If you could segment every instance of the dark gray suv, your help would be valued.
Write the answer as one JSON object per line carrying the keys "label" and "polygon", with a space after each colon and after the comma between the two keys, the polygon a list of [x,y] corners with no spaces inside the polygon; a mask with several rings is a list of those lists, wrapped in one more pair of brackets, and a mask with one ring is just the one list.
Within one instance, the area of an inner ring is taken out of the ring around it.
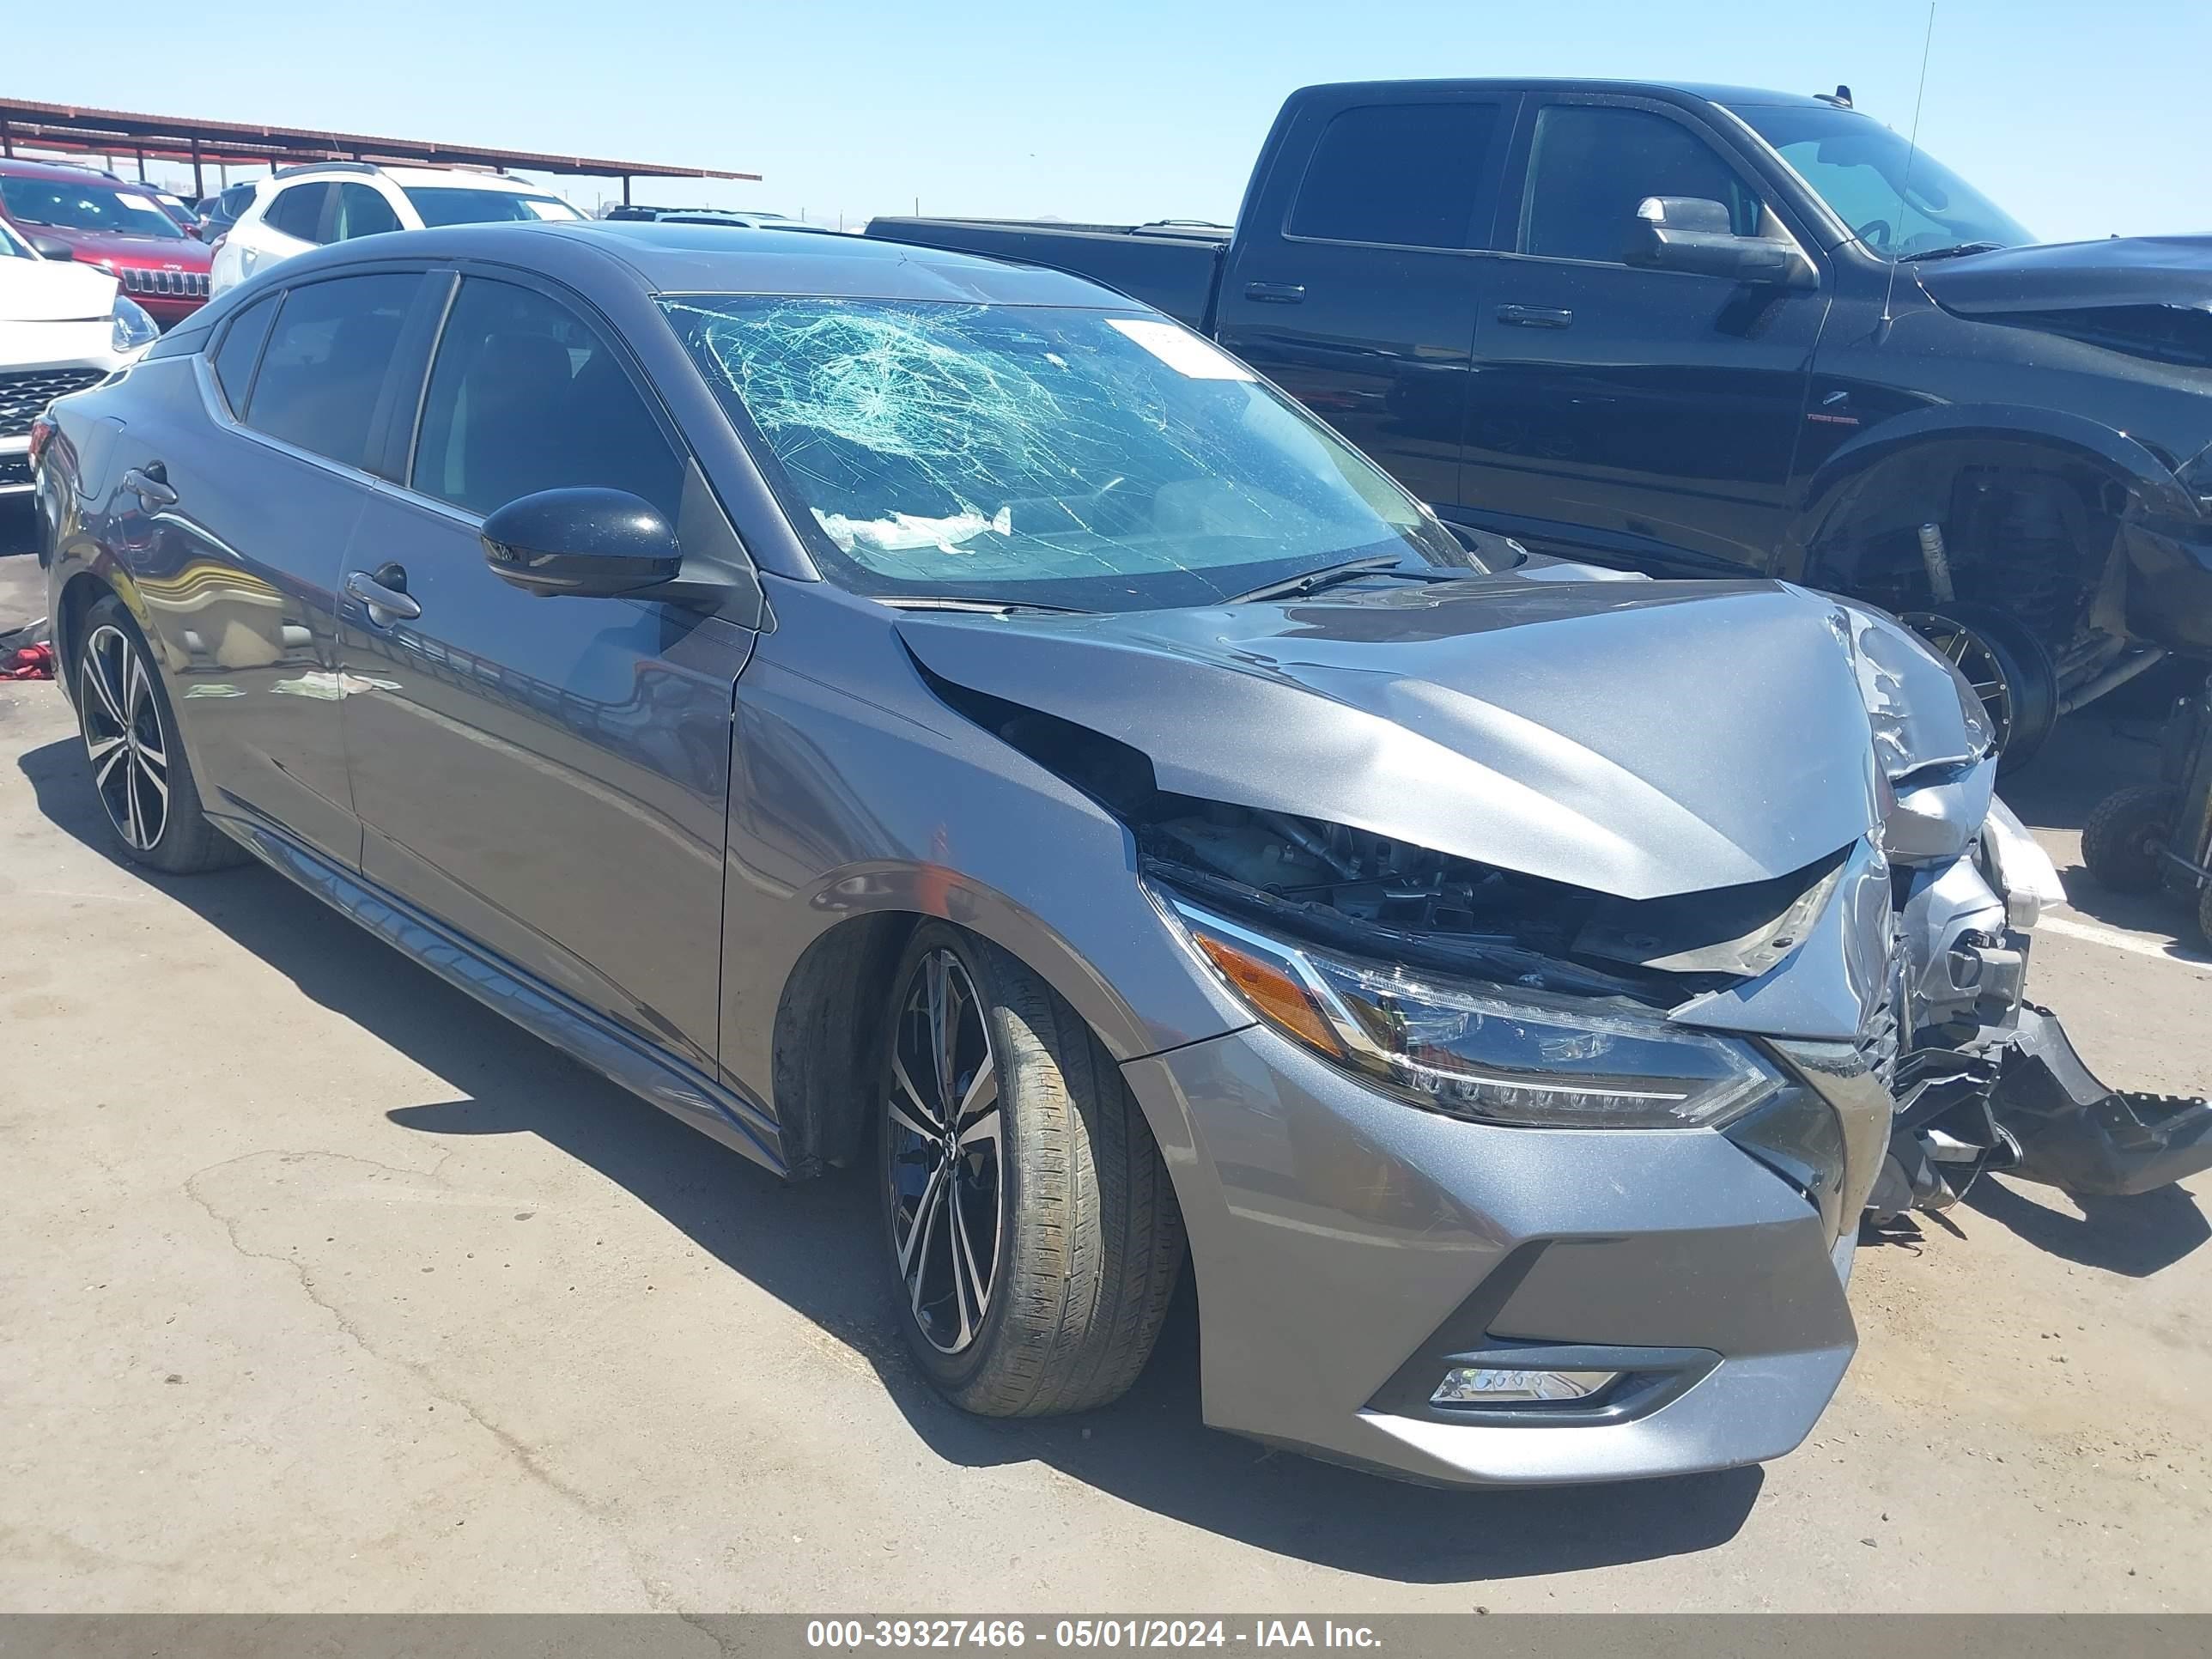
{"label": "dark gray suv", "polygon": [[177,873],[254,854],[427,966],[706,1133],[787,1177],[871,1165],[898,1315],[920,1366],[959,1406],[999,1415],[1066,1411],[1113,1399],[1143,1366],[1180,1272],[1195,1273],[1208,1420],[1363,1464],[1446,1481],[1551,1482],[1709,1468],[1786,1452],[1817,1419],[1854,1350],[1844,1284],[1861,1211],[1944,1195],[2022,1149],[1991,1117],[1998,1055],[2040,1029],[2020,1000],[2024,951],[2052,872],[1992,792],[1989,732],[1964,683],[1887,618],[1777,583],[1656,583],[1521,560],[1511,544],[1463,541],[1243,364],[1162,316],[1067,276],[854,240],[678,227],[543,224],[410,232],[316,251],[225,295],[123,374],[58,404],[38,428],[36,471],[58,641],[94,786],[131,858]]}

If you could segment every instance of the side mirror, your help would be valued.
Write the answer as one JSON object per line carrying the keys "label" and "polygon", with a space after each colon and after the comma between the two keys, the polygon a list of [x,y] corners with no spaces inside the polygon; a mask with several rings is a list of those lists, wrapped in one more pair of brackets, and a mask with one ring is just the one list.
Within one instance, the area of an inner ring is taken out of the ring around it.
{"label": "side mirror", "polygon": [[526,495],[501,507],[486,519],[480,535],[486,558],[495,572],[513,586],[542,595],[614,596],[635,592],[675,580],[682,565],[675,533],[658,510],[634,494],[601,488],[561,488]]}
{"label": "side mirror", "polygon": [[76,249],[71,243],[57,236],[43,234],[30,234],[25,237],[33,250],[44,258],[55,261],[68,262],[76,258]]}
{"label": "side mirror", "polygon": [[1817,286],[1817,275],[1805,254],[1789,239],[1735,235],[1728,209],[1721,203],[1703,198],[1650,197],[1640,202],[1632,220],[1626,257],[1632,265],[1719,276],[1742,283],[1806,289]]}

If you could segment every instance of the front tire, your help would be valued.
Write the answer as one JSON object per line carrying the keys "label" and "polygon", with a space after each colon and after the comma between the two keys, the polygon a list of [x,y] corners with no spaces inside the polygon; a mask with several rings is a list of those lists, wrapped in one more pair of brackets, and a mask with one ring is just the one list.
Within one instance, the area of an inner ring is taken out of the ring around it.
{"label": "front tire", "polygon": [[93,786],[123,853],[136,863],[171,873],[193,873],[243,861],[244,853],[209,820],[178,734],[174,715],[143,636],[119,599],[109,593],[89,608],[70,668],[80,729]]}
{"label": "front tire", "polygon": [[1183,1226],[1158,1150],[1112,1058],[1082,1018],[1031,971],[1001,949],[934,920],[918,927],[895,977],[883,1078],[878,1154],[886,1243],[908,1346],[936,1388],[962,1409],[989,1416],[1046,1415],[1108,1404],[1128,1389],[1149,1358],[1182,1267]]}

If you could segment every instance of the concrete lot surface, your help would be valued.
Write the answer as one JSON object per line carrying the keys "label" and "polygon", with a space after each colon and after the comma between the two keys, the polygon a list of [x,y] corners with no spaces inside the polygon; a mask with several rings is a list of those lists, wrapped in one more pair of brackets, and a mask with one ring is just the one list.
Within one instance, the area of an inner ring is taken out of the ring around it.
{"label": "concrete lot surface", "polygon": [[[2212,1272],[2203,1182],[2086,1212],[2051,1191],[1996,1180],[1910,1240],[1861,1248],[1854,1290],[1863,1352],[1814,1438],[1767,1468],[1613,1489],[1474,1495],[1415,1489],[1268,1451],[1200,1426],[1188,1306],[1132,1397],[1087,1419],[1010,1425],[964,1419],[937,1401],[896,1347],[862,1182],[788,1188],[509,1027],[264,870],[154,880],[111,857],[59,691],[39,683],[0,689],[0,1607],[16,1610],[790,1609],[829,1612],[2212,1608],[2204,1543],[2212,1534]],[[2173,941],[2179,911],[2121,908],[2067,867],[2077,905],[2039,945],[2033,982],[2111,1082],[2195,1093],[2212,1087],[2212,965]],[[2068,867],[2087,806],[2148,751],[2086,720],[2009,792]]]}

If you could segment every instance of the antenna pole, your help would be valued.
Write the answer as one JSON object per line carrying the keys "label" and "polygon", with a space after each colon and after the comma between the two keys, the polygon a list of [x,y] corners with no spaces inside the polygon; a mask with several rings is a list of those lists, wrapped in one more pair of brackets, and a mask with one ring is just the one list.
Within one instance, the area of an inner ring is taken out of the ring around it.
{"label": "antenna pole", "polygon": [[[1929,0],[1928,18],[1923,40],[1923,48],[1904,177],[1899,187],[1897,227],[1893,229],[1893,237],[1902,228],[1913,167],[1917,157],[1917,129],[1924,98],[1925,80],[1930,52],[1937,0]],[[1886,331],[1893,321],[1892,306],[1899,259],[1893,252],[1880,326]]]}

